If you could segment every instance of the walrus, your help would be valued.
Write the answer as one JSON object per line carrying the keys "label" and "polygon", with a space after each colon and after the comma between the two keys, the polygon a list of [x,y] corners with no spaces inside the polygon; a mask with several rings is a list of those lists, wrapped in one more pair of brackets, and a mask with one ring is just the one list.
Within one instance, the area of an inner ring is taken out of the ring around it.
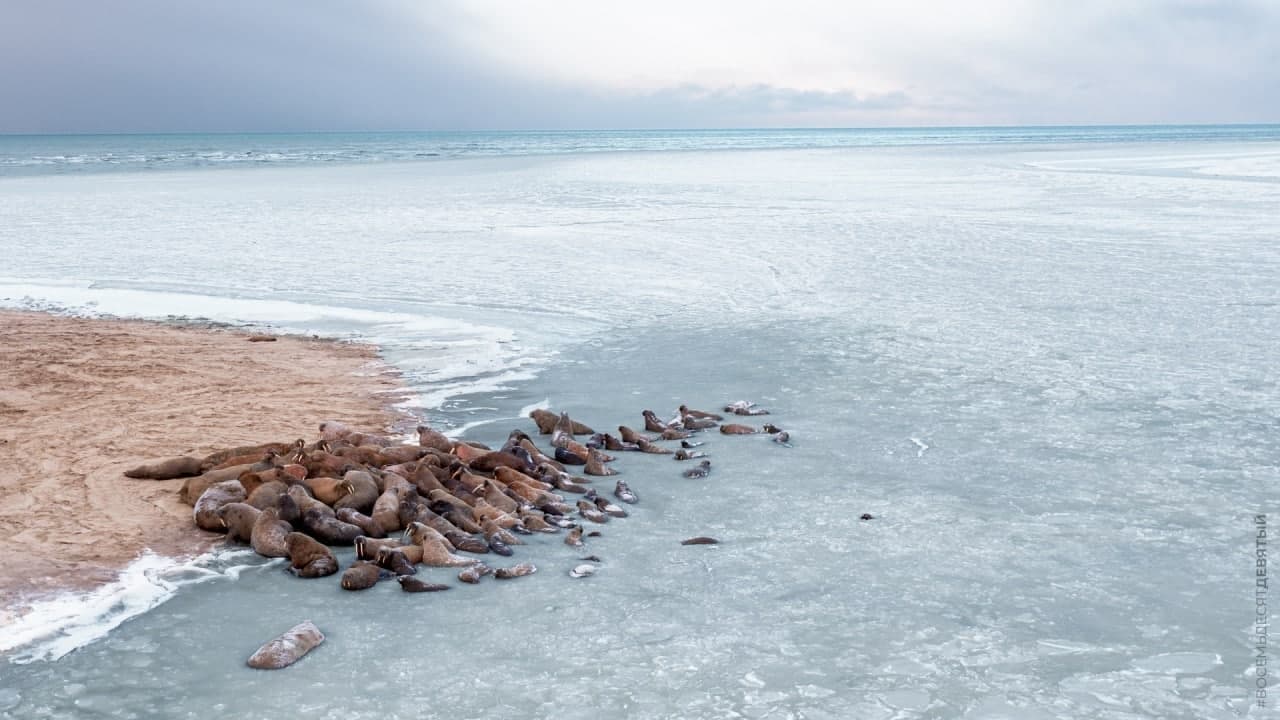
{"label": "walrus", "polygon": [[523,471],[530,471],[534,469],[533,463],[522,458],[512,452],[502,451],[494,451],[485,453],[471,460],[467,465],[473,470],[479,472],[492,472],[499,466],[507,467]]}
{"label": "walrus", "polygon": [[694,459],[698,459],[707,457],[707,453],[700,451],[690,451],[682,448],[674,454],[673,460],[684,461]]}
{"label": "walrus", "polygon": [[371,538],[382,538],[387,536],[381,526],[370,517],[365,515],[350,507],[336,509],[335,516],[337,520],[359,527],[364,535]]}
{"label": "walrus", "polygon": [[303,513],[302,524],[310,533],[315,538],[328,545],[353,545],[355,538],[363,536],[363,530],[358,526],[339,520],[334,515],[321,512],[313,507]]}
{"label": "walrus", "polygon": [[384,448],[395,444],[392,440],[382,435],[361,432],[357,431],[351,433],[344,438],[345,442],[353,446],[357,446],[372,445]]}
{"label": "walrus", "polygon": [[410,562],[405,553],[397,549],[383,547],[378,550],[375,562],[378,566],[389,571],[397,576],[410,575],[416,574],[416,568],[414,563]]}
{"label": "walrus", "polygon": [[252,463],[219,470],[210,470],[198,476],[187,478],[179,492],[179,500],[189,505],[193,505],[208,488],[215,484],[229,480],[236,480],[242,473],[251,471]]}
{"label": "walrus", "polygon": [[520,511],[520,518],[523,525],[530,531],[551,534],[559,532],[559,528],[547,522],[545,518],[540,512],[533,510]]}
{"label": "walrus", "polygon": [[729,423],[720,426],[720,434],[733,435],[755,434],[759,432],[756,428],[747,425],[739,424]]}
{"label": "walrus", "polygon": [[294,627],[260,647],[247,661],[249,667],[257,669],[278,669],[286,667],[296,662],[325,640],[324,634],[309,620]]}
{"label": "walrus", "polygon": [[699,419],[707,419],[719,422],[724,419],[721,415],[709,412],[691,409],[682,403],[678,408],[678,411],[682,417],[693,417]]}
{"label": "walrus", "polygon": [[268,443],[257,445],[229,448],[212,453],[204,457],[201,462],[203,468],[207,471],[226,464],[227,460],[238,457],[251,458],[244,463],[251,464],[259,460],[270,451],[280,455],[287,454],[297,446],[297,442],[292,443]]}
{"label": "walrus", "polygon": [[321,434],[321,439],[325,441],[332,442],[340,440],[353,433],[355,429],[350,426],[338,421],[326,421],[319,424],[319,430]]}
{"label": "walrus", "polygon": [[420,425],[416,428],[419,440],[419,445],[448,453],[452,451],[452,441],[443,434],[425,425]]}
{"label": "walrus", "polygon": [[582,539],[583,535],[583,528],[580,526],[573,526],[563,541],[567,545],[577,547],[585,545]]}
{"label": "walrus", "polygon": [[[574,481],[573,477],[566,473],[556,473],[550,476],[554,479],[552,483],[555,488],[562,491],[580,494],[586,493],[589,488],[585,485],[580,484]],[[605,474],[616,474],[613,470]]]}
{"label": "walrus", "polygon": [[628,426],[618,425],[619,436],[624,443],[630,443],[638,445],[641,440],[648,442],[652,442],[655,438],[643,435]]}
{"label": "walrus", "polygon": [[401,540],[394,538],[370,538],[366,536],[359,536],[352,541],[356,552],[357,559],[373,561],[377,558],[377,554],[383,549],[394,549],[400,546]]}
{"label": "walrus", "polygon": [[524,449],[528,453],[535,463],[540,465],[545,463],[554,465],[560,470],[565,469],[561,465],[534,445],[531,440],[525,439],[520,442],[520,447]]}
{"label": "walrus", "polygon": [[399,507],[401,499],[406,491],[389,488],[381,494],[375,502],[371,515],[372,519],[384,533],[391,533],[401,529],[399,518]]}
{"label": "walrus", "polygon": [[792,447],[790,440],[790,434],[786,431],[781,431],[774,434],[771,439],[773,442],[789,448]]}
{"label": "walrus", "polygon": [[310,510],[314,510],[323,514],[334,515],[333,509],[328,505],[318,500],[312,496],[305,486],[299,485],[291,486],[286,495],[294,500],[299,510],[300,517]]}
{"label": "walrus", "polygon": [[314,498],[326,505],[332,506],[347,495],[347,491],[343,479],[335,477],[309,477],[303,481],[303,485],[309,490]]}
{"label": "walrus", "polygon": [[492,547],[487,541],[479,539],[467,534],[459,532],[451,532],[443,534],[447,542],[456,550],[460,552],[467,552],[479,554],[485,554],[491,551]]}
{"label": "walrus", "polygon": [[214,485],[205,490],[195,504],[193,511],[195,523],[200,529],[221,532],[226,530],[219,513],[220,508],[231,503],[242,503],[246,498],[243,486],[237,480],[228,480]]}
{"label": "walrus", "polygon": [[686,539],[681,541],[681,545],[704,545],[719,544],[718,540],[714,538],[705,536],[699,536]]}
{"label": "walrus", "polygon": [[333,504],[334,509],[349,508],[364,513],[371,511],[379,495],[377,482],[369,472],[358,470],[353,470],[344,474],[341,488],[347,493]]}
{"label": "walrus", "polygon": [[615,486],[614,495],[625,503],[634,504],[638,502],[638,497],[625,481],[619,480]]}
{"label": "walrus", "polygon": [[525,562],[512,566],[496,569],[493,576],[498,579],[509,579],[529,575],[535,573],[537,569],[532,563]]}
{"label": "walrus", "polygon": [[143,479],[164,480],[196,476],[202,473],[202,459],[184,456],[141,465],[124,472],[125,477],[136,479]]}
{"label": "walrus", "polygon": [[578,466],[585,465],[588,461],[586,455],[579,455],[563,447],[556,447],[554,453],[554,460],[565,465],[573,465]]}
{"label": "walrus", "polygon": [[577,508],[581,516],[592,522],[602,524],[608,522],[609,516],[598,509],[594,502],[583,499],[577,502]]}
{"label": "walrus", "polygon": [[709,473],[711,464],[709,460],[703,460],[697,467],[684,471],[683,476],[687,478],[705,478]]}
{"label": "walrus", "polygon": [[702,419],[691,416],[686,416],[681,420],[681,424],[685,430],[702,430],[709,429],[717,425],[716,421],[708,419]]}
{"label": "walrus", "polygon": [[292,530],[292,526],[279,518],[275,509],[266,509],[260,512],[252,529],[249,542],[255,552],[264,557],[288,557],[288,551],[286,539],[288,535]]}
{"label": "walrus", "polygon": [[597,509],[609,516],[622,518],[630,516],[626,510],[602,497],[597,496],[592,499],[596,505]]}
{"label": "walrus", "polygon": [[400,585],[401,589],[407,592],[436,592],[449,590],[451,586],[443,584],[427,582],[415,577],[409,576],[401,576],[396,579]]}
{"label": "walrus", "polygon": [[671,454],[672,450],[658,445],[652,442],[645,440],[641,440],[636,443],[637,449],[644,453],[653,454]]}
{"label": "walrus", "polygon": [[[246,503],[260,510],[279,507],[281,497],[287,494],[288,486],[281,481],[275,480],[259,485],[248,494]],[[239,480],[244,486],[244,477]]]}
{"label": "walrus", "polygon": [[423,550],[423,557],[420,563],[434,567],[455,567],[468,566],[478,562],[477,560],[456,555],[450,551],[450,546],[444,536],[427,526],[419,522],[413,522],[406,529],[406,534],[413,543],[421,546]]}
{"label": "walrus", "polygon": [[604,455],[597,450],[589,448],[586,462],[583,473],[595,476],[607,476],[619,474],[617,471],[605,465]]}
{"label": "walrus", "polygon": [[337,560],[329,548],[303,533],[291,532],[286,537],[286,547],[290,563],[290,571],[302,578],[312,578],[328,576],[338,571]]}
{"label": "walrus", "polygon": [[658,418],[654,412],[646,409],[642,414],[645,421],[645,430],[649,432],[661,432],[670,429],[669,425]]}
{"label": "walrus", "polygon": [[460,571],[458,575],[459,580],[471,584],[475,584],[479,583],[482,577],[493,574],[493,569],[483,563],[477,563]]}
{"label": "walrus", "polygon": [[744,400],[740,400],[726,405],[723,410],[741,416],[751,416],[766,415],[770,413],[767,410],[757,407],[756,403]]}
{"label": "walrus", "polygon": [[352,591],[363,590],[374,586],[381,577],[384,570],[375,564],[365,561],[357,561],[343,573],[340,584],[343,589]]}
{"label": "walrus", "polygon": [[503,527],[500,527],[496,521],[490,519],[483,522],[483,532],[486,539],[491,545],[495,538],[499,541],[507,545],[524,545],[524,541],[519,538]]}
{"label": "walrus", "polygon": [[219,519],[226,531],[228,541],[250,543],[252,538],[253,529],[261,513],[257,508],[242,502],[233,502],[221,506],[217,511]]}
{"label": "walrus", "polygon": [[[552,434],[560,415],[544,409],[534,409],[528,414],[537,426],[540,434]],[[571,435],[592,435],[595,431],[585,424],[575,421],[570,421]]]}

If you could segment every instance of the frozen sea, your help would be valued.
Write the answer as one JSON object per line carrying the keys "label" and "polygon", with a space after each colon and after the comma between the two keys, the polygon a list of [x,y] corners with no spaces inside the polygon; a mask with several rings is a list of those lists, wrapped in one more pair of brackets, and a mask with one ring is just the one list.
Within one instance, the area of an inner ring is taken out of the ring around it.
{"label": "frozen sea", "polygon": [[[670,458],[626,455],[616,463],[642,502],[579,551],[550,535],[516,551],[541,569],[532,577],[411,596],[390,583],[352,594],[331,579],[300,581],[245,552],[222,552],[185,565],[146,556],[100,596],[62,599],[0,631],[0,717],[335,718],[437,717],[1206,719],[1269,716],[1275,708],[1257,706],[1255,561],[1257,516],[1280,509],[1280,127],[1196,127],[329,136],[0,137],[0,304],[93,314],[217,320],[377,343],[415,391],[407,410],[465,437],[499,443],[532,405],[564,409],[598,429],[641,424],[640,412],[755,399],[795,438],[790,449],[757,437],[707,437],[712,475],[686,481]],[[269,674],[243,666],[258,645],[304,618],[316,621],[329,640],[296,667]],[[603,558],[597,576],[575,581],[565,574],[585,552]],[[682,547],[678,540],[703,533],[722,539],[716,547]]]}

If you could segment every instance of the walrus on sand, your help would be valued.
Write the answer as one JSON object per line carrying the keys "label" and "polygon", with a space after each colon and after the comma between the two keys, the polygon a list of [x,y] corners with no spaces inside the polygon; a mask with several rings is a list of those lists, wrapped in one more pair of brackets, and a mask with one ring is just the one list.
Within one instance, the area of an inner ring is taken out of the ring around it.
{"label": "walrus on sand", "polygon": [[243,503],[246,497],[243,486],[236,480],[229,480],[214,485],[208,488],[195,503],[193,514],[196,525],[202,529],[217,532],[225,532],[226,528],[219,513],[220,509],[224,506],[233,503]]}
{"label": "walrus on sand", "polygon": [[196,476],[202,473],[202,462],[201,458],[185,457],[178,457],[141,465],[124,472],[125,476],[134,479],[143,479],[164,480]]}

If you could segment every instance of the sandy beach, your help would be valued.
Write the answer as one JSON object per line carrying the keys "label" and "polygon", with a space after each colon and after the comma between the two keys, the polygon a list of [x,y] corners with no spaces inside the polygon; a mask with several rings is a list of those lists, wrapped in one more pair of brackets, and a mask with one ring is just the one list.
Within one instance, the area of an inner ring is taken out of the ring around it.
{"label": "sandy beach", "polygon": [[190,507],[177,499],[183,480],[129,480],[122,471],[145,461],[180,455],[201,455],[229,446],[315,437],[318,422],[337,418],[361,428],[383,431],[402,419],[389,405],[400,398],[397,376],[379,361],[374,347],[286,336],[270,342],[248,342],[248,332],[133,321],[70,318],[32,312],[0,311],[0,528],[0,608],[13,610],[29,600],[62,589],[86,589],[111,580],[117,571],[147,548],[164,556],[200,553],[221,539],[194,527]]}

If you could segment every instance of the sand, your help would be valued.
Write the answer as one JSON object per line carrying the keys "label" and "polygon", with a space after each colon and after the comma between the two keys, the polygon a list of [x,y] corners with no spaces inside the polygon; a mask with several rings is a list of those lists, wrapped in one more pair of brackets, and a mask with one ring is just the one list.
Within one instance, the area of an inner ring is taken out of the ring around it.
{"label": "sand", "polygon": [[0,311],[0,608],[13,609],[59,590],[88,589],[106,582],[145,549],[172,557],[198,554],[221,542],[221,536],[194,527],[191,507],[177,500],[183,480],[130,480],[122,472],[143,462],[181,455],[204,455],[224,447],[316,437],[319,422],[334,418],[365,430],[405,429],[406,420],[389,406],[403,397],[396,374],[380,362],[373,346],[283,336],[272,342],[250,342],[246,332],[135,321],[70,318],[30,312]]}

